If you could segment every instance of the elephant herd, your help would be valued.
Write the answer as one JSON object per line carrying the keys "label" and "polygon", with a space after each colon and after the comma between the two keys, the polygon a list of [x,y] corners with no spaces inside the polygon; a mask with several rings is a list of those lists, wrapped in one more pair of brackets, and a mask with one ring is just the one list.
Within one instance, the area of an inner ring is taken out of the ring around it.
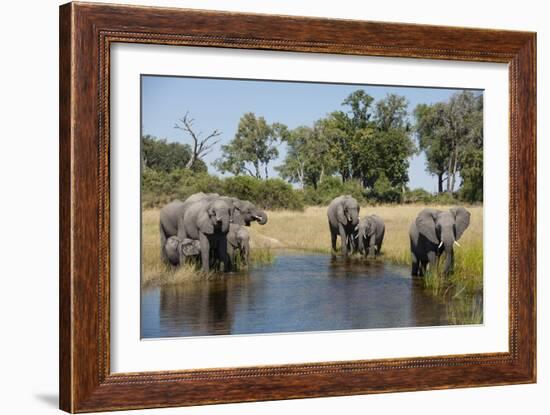
{"label": "elephant herd", "polygon": [[[423,209],[412,223],[409,229],[410,246],[412,265],[411,272],[413,276],[423,276],[428,268],[435,269],[441,255],[446,253],[443,275],[449,275],[454,265],[454,245],[460,246],[458,241],[470,224],[470,213],[463,207],[454,207],[446,211],[429,208]],[[376,215],[371,215],[360,219],[359,215],[360,207],[357,201],[352,197],[347,195],[335,198],[330,204],[327,211],[331,241],[332,253],[335,254],[337,237],[340,236],[341,244],[341,252],[344,257],[351,253],[359,252],[366,257],[370,255],[377,256],[380,252],[385,232],[385,226],[382,218]]]}
{"label": "elephant herd", "polygon": [[223,271],[235,270],[238,258],[246,265],[249,260],[250,249],[249,234],[246,228],[254,221],[263,226],[267,221],[267,214],[250,202],[213,193],[206,194],[201,192],[189,196],[185,201],[177,200],[170,202],[160,210],[160,236],[161,258],[165,263],[177,266],[191,260],[199,259],[203,271],[207,272],[212,268],[221,267]]}
{"label": "elephant herd", "polygon": [[[267,224],[267,214],[250,202],[213,193],[201,193],[190,195],[185,201],[175,200],[164,206],[160,212],[160,235],[161,257],[165,263],[177,266],[191,260],[199,260],[203,271],[221,267],[223,271],[234,271],[239,260],[244,264],[248,264],[250,252],[250,236],[247,228],[254,220],[261,225]],[[458,241],[470,224],[470,214],[464,207],[452,207],[447,212],[426,207],[417,216],[410,226],[409,234],[413,276],[423,276],[427,269],[436,267],[441,255],[446,254],[444,275],[449,275],[454,264],[454,245],[460,246]],[[373,214],[360,219],[359,215],[360,207],[356,199],[348,195],[336,197],[329,205],[327,212],[331,240],[332,254],[336,254],[336,244],[338,236],[340,237],[341,252],[344,257],[357,252],[366,257],[380,255],[385,232],[385,225],[382,218]]]}

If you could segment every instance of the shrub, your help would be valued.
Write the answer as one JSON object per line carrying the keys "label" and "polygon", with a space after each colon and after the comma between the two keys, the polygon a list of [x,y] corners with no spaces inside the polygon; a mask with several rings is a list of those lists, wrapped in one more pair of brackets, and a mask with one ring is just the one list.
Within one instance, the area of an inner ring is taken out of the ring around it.
{"label": "shrub", "polygon": [[280,179],[262,180],[247,176],[241,176],[222,178],[203,172],[195,172],[184,169],[179,169],[167,172],[145,168],[142,173],[142,205],[147,208],[161,206],[175,199],[183,200],[192,194],[197,192],[216,193],[231,196],[250,201],[260,207],[266,209],[281,209],[302,210],[304,204],[301,192],[294,190],[291,185]]}
{"label": "shrub", "polygon": [[244,200],[248,200],[254,203],[257,200],[259,189],[263,182],[264,181],[250,176],[232,176],[224,179],[223,186],[223,192],[225,195],[235,197]]}
{"label": "shrub", "polygon": [[344,183],[338,177],[328,176],[321,181],[316,189],[307,186],[303,193],[303,198],[306,205],[327,205],[336,197],[347,194],[355,198],[358,202],[362,203],[366,201],[365,194],[361,184],[356,180],[350,180]]}
{"label": "shrub", "polygon": [[376,201],[386,203],[397,203],[401,201],[401,190],[391,184],[391,183],[383,172],[376,181],[372,190],[370,194]]}
{"label": "shrub", "polygon": [[280,179],[269,179],[262,182],[258,187],[258,194],[255,202],[264,209],[273,210],[279,209],[302,210],[304,206],[302,195],[299,191],[293,189],[291,185]]}
{"label": "shrub", "polygon": [[433,195],[429,192],[421,188],[417,188],[412,190],[407,190],[404,195],[403,202],[406,203],[418,203],[427,204],[431,203],[433,199]]}
{"label": "shrub", "polygon": [[436,204],[445,205],[453,205],[460,204],[459,200],[456,198],[455,194],[451,194],[444,192],[446,193],[440,193],[434,196],[433,195],[432,203]]}
{"label": "shrub", "polygon": [[237,176],[224,179],[223,187],[224,187],[223,193],[244,200],[248,200],[262,208],[271,210],[282,209],[299,210],[303,209],[303,199],[300,192],[293,189],[291,185],[280,179],[271,179],[265,180],[259,179],[249,176]]}
{"label": "shrub", "polygon": [[210,175],[205,172],[195,172],[184,169],[180,169],[174,170],[168,173],[147,168],[142,171],[142,205],[145,207],[154,207],[163,205],[174,199],[184,199],[194,193],[202,191],[208,193],[221,193],[223,190],[222,181],[218,177]]}

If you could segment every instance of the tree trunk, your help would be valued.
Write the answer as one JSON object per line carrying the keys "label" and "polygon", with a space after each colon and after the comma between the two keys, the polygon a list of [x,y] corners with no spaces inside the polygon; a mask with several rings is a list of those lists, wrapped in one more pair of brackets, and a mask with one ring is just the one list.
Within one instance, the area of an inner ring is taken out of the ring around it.
{"label": "tree trunk", "polygon": [[443,193],[443,172],[439,172],[438,175],[438,193]]}
{"label": "tree trunk", "polygon": [[452,155],[449,159],[447,170],[447,193],[451,194],[451,185],[452,167]]}
{"label": "tree trunk", "polygon": [[186,169],[191,169],[193,166],[196,160],[196,154],[194,153],[192,153],[189,160],[186,165]]}

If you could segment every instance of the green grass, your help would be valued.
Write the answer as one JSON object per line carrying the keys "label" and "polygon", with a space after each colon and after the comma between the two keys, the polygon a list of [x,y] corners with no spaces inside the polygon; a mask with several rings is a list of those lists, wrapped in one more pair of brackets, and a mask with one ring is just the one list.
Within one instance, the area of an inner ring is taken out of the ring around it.
{"label": "green grass", "polygon": [[483,309],[481,304],[477,300],[476,296],[466,295],[458,298],[454,297],[447,304],[447,312],[450,324],[458,325],[459,324],[479,324],[483,323]]}
{"label": "green grass", "polygon": [[[432,270],[422,279],[425,289],[448,304],[451,320],[460,325],[482,321],[482,311],[479,305],[473,306],[473,299],[481,293],[483,288],[483,206],[465,206],[471,213],[471,223],[460,241],[461,247],[455,247],[455,262],[454,271],[445,279],[439,270]],[[309,207],[301,212],[284,210],[268,212],[269,222],[263,226],[255,224],[248,228],[251,238],[251,265],[265,265],[274,262],[277,249],[294,250],[330,254],[330,238],[325,207]],[[191,266],[186,266],[174,269],[161,263],[158,232],[159,209],[149,209],[143,211],[143,284],[169,284],[192,280],[217,278],[215,273],[205,274]],[[428,206],[424,205],[388,205],[386,206],[365,206],[361,208],[361,217],[375,213],[384,219],[386,230],[380,260],[409,267],[411,263],[408,232],[409,227],[419,211]],[[429,206],[441,209],[449,209],[445,206]],[[444,263],[444,256],[440,262],[440,269]]]}

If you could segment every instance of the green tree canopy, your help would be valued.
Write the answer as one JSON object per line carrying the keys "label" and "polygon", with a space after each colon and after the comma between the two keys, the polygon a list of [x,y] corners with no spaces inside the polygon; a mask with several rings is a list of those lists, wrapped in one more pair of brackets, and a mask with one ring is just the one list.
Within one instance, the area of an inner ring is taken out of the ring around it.
{"label": "green tree canopy", "polygon": [[250,112],[243,115],[240,119],[236,135],[232,141],[226,145],[222,145],[222,156],[215,161],[214,166],[223,173],[228,172],[235,175],[248,174],[254,177],[259,178],[268,178],[268,164],[278,157],[278,150],[276,146],[277,141],[285,137],[288,133],[286,126],[278,123],[268,124],[263,116],[257,117],[254,113]]}
{"label": "green tree canopy", "polygon": [[[143,167],[159,171],[170,172],[177,169],[182,169],[186,167],[191,157],[191,150],[188,145],[175,142],[168,143],[166,139],[159,139],[150,135],[144,135],[142,138],[142,147],[141,151]],[[205,163],[201,160],[197,160],[193,166],[193,171],[208,171]]]}
{"label": "green tree canopy", "polygon": [[483,186],[483,96],[477,95],[469,90],[454,94],[447,102],[436,103],[431,105],[421,104],[416,107],[414,113],[416,120],[415,130],[417,134],[420,149],[425,152],[427,160],[426,171],[438,176],[438,191],[443,193],[443,182],[446,181],[446,191],[451,195],[455,190],[457,178],[461,176],[464,197],[471,201],[482,200]]}
{"label": "green tree canopy", "polygon": [[275,168],[283,178],[293,183],[299,183],[302,190],[306,186],[311,186],[317,190],[318,183],[323,180],[324,176],[333,172],[333,164],[329,152],[329,143],[321,132],[318,121],[313,127],[301,126],[291,131],[285,135],[284,141],[287,145],[287,153],[283,163]]}
{"label": "green tree canopy", "polygon": [[410,136],[410,128],[407,118],[407,102],[404,97],[393,94],[389,94],[384,98],[375,103],[373,98],[367,94],[362,89],[351,94],[343,101],[343,105],[349,107],[349,111],[335,111],[319,123],[329,145],[330,155],[336,170],[341,176],[344,182],[351,179],[359,180],[365,189],[372,191],[378,179],[384,175],[383,181],[388,181],[389,185],[400,191],[404,187],[408,180],[409,157],[416,151]]}

